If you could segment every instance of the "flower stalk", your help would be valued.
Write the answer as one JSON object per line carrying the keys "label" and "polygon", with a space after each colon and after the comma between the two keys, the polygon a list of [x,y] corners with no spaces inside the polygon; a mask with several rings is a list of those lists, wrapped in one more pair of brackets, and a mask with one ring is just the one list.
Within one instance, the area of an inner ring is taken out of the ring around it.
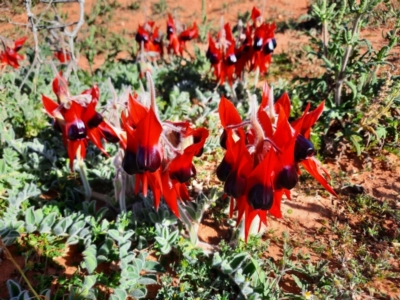
{"label": "flower stalk", "polygon": [[85,200],[88,201],[89,201],[92,195],[92,191],[88,179],[84,161],[81,156],[80,153],[80,146],[79,146],[77,151],[78,167],[78,171],[80,175],[80,177],[84,187]]}

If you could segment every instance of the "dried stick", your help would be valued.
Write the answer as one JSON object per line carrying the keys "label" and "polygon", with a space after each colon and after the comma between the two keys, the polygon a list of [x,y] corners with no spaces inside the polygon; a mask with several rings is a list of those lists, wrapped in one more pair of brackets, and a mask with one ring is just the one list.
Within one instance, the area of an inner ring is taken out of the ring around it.
{"label": "dried stick", "polygon": [[37,299],[41,299],[43,298],[39,295],[37,293],[34,289],[26,276],[18,264],[14,259],[12,255],[7,248],[3,241],[1,237],[0,238],[0,248],[2,248],[8,260],[9,259],[11,261],[15,268],[16,268],[23,278],[31,291]]}

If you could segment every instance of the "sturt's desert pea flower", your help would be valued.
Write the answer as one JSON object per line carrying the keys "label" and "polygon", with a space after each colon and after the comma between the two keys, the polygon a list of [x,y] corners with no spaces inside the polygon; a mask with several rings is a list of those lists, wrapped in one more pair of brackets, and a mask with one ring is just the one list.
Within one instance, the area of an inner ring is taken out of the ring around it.
{"label": "sturt's desert pea flower", "polygon": [[252,23],[245,26],[238,26],[238,36],[234,37],[229,23],[226,23],[217,35],[215,40],[209,34],[209,46],[206,55],[214,71],[214,75],[217,79],[219,84],[223,84],[226,79],[231,86],[235,78],[240,78],[245,70],[250,71],[256,71],[257,73],[264,74],[268,72],[268,68],[272,61],[272,55],[277,45],[275,37],[275,33],[276,27],[275,23],[264,23],[262,19],[262,14],[255,6],[252,11]]}
{"label": "sturt's desert pea flower", "polygon": [[57,102],[42,94],[42,102],[47,113],[54,121],[54,127],[61,132],[64,145],[67,149],[70,162],[71,171],[73,171],[73,162],[78,154],[80,158],[84,159],[86,155],[86,148],[89,140],[96,145],[107,157],[108,155],[102,144],[102,140],[114,143],[120,142],[120,138],[114,129],[103,117],[100,113],[95,110],[97,104],[99,100],[100,94],[97,84],[76,96],[72,96],[69,91],[67,81],[63,78],[61,74],[58,74],[53,81],[53,91],[57,97]]}
{"label": "sturt's desert pea flower", "polygon": [[196,22],[193,23],[192,27],[190,27],[185,30],[178,33],[175,24],[173,17],[168,13],[167,25],[168,53],[172,53],[175,55],[180,55],[182,56],[185,49],[185,43],[194,39],[198,38],[199,34],[198,29]]}
{"label": "sturt's desert pea flower", "polygon": [[281,200],[284,193],[291,200],[290,190],[295,187],[299,179],[300,165],[316,179],[329,193],[338,197],[328,182],[330,176],[315,157],[315,150],[310,140],[311,129],[322,113],[324,106],[324,101],[314,110],[310,112],[310,105],[307,106],[302,116],[293,122],[289,123],[291,106],[289,98],[286,92],[274,103],[272,90],[265,84],[263,90],[261,105],[258,105],[256,95],[250,96],[250,112],[247,120],[242,120],[233,103],[223,97],[219,105],[219,112],[221,123],[224,129],[220,140],[222,146],[226,149],[225,156],[216,171],[219,180],[224,181],[224,193],[230,197],[230,218],[237,210],[237,224],[244,220],[245,238],[247,240],[250,227],[254,218],[258,215],[261,223],[267,224],[267,214],[281,219]]}
{"label": "sturt's desert pea flower", "polygon": [[0,53],[0,69],[8,65],[14,68],[14,69],[18,69],[19,67],[19,60],[23,60],[25,56],[18,54],[18,52],[22,47],[27,39],[27,37],[25,37],[12,41],[9,40],[0,36],[0,43],[3,47],[3,49]]}
{"label": "sturt's desert pea flower", "polygon": [[161,195],[176,217],[180,217],[178,206],[178,201],[190,199],[186,184],[196,175],[196,169],[193,163],[193,158],[202,154],[205,142],[209,134],[206,128],[195,128],[187,121],[180,122],[161,121],[159,116],[156,102],[154,84],[151,76],[148,71],[146,75],[149,85],[148,97],[134,93],[129,95],[127,109],[121,115],[122,126],[126,133],[126,141],[122,163],[122,168],[126,173],[135,177],[135,194],[140,192],[147,197],[149,186],[153,194],[155,208],[159,207]]}

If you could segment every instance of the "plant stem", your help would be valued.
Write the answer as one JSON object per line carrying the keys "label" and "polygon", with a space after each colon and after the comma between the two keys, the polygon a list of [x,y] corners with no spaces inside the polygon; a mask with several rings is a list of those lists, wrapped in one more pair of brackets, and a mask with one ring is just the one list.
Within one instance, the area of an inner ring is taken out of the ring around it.
{"label": "plant stem", "polygon": [[328,24],[327,20],[324,20],[322,26],[323,24],[323,41],[324,55],[327,59],[328,53]]}
{"label": "plant stem", "polygon": [[206,22],[207,17],[206,16],[206,0],[202,0],[202,23],[205,24]]}
{"label": "plant stem", "polygon": [[256,69],[254,83],[254,88],[256,89],[258,83],[260,72],[260,70],[258,66]]}
{"label": "plant stem", "polygon": [[122,171],[121,174],[121,191],[119,197],[119,203],[121,212],[125,212],[127,211],[126,206],[126,188],[127,176]]}
{"label": "plant stem", "polygon": [[[336,80],[335,89],[335,100],[336,106],[340,106],[341,102],[341,95],[344,81],[345,77],[345,72],[351,53],[353,49],[353,41],[351,41],[349,45],[347,46],[344,58],[342,64],[341,69]],[[361,19],[362,15],[363,14],[358,14],[354,22],[354,25],[352,30],[351,39],[352,40],[353,40],[355,35],[358,30],[359,23]]]}
{"label": "plant stem", "polygon": [[14,266],[18,271],[21,275],[28,286],[28,287],[35,297],[35,298],[40,299],[41,299],[41,296],[37,294],[37,293],[34,289],[26,276],[20,267],[17,263],[13,258],[11,253],[10,253],[0,237],[0,246],[3,250],[4,251],[7,258],[8,259],[11,261]]}
{"label": "plant stem", "polygon": [[[91,189],[87,176],[84,162],[82,158],[80,157],[78,157],[78,163],[79,167],[78,171],[80,175],[84,187],[85,193],[85,199],[88,200],[91,198],[92,193]],[[80,151],[80,149],[77,150]]]}

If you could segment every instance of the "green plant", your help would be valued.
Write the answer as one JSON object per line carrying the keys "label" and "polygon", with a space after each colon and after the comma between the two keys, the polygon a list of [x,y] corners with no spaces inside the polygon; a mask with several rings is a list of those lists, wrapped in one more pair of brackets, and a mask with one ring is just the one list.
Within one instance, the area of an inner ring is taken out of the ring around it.
{"label": "green plant", "polygon": [[152,9],[153,13],[157,15],[157,14],[162,16],[166,14],[167,10],[167,2],[164,0],[157,0],[159,1],[152,4]]}
{"label": "green plant", "polygon": [[[311,100],[326,99],[329,109],[324,127],[326,132],[336,135],[336,141],[344,137],[353,144],[359,156],[368,143],[362,144],[363,134],[374,134],[371,138],[381,142],[386,138],[384,129],[371,126],[377,118],[363,116],[374,110],[369,109],[380,99],[375,107],[388,105],[393,107],[392,97],[378,97],[378,91],[382,95],[384,90],[388,96],[388,85],[395,89],[390,80],[383,77],[377,76],[382,70],[383,66],[393,67],[389,61],[390,52],[397,43],[397,33],[400,26],[400,22],[396,20],[391,29],[385,36],[387,44],[375,51],[368,39],[362,38],[361,29],[371,26],[372,20],[370,16],[378,4],[383,4],[382,0],[362,1],[358,4],[354,1],[343,1],[339,2],[324,0],[316,2],[312,7],[312,15],[322,26],[322,38],[318,37],[314,34],[310,34],[312,45],[309,49],[309,53],[312,57],[316,57],[322,62],[323,74],[312,79],[300,87],[296,87],[296,92],[302,95],[307,94]],[[383,122],[385,118],[381,107],[377,115]],[[396,121],[389,128],[398,127]],[[343,129],[338,133],[335,128]]]}

